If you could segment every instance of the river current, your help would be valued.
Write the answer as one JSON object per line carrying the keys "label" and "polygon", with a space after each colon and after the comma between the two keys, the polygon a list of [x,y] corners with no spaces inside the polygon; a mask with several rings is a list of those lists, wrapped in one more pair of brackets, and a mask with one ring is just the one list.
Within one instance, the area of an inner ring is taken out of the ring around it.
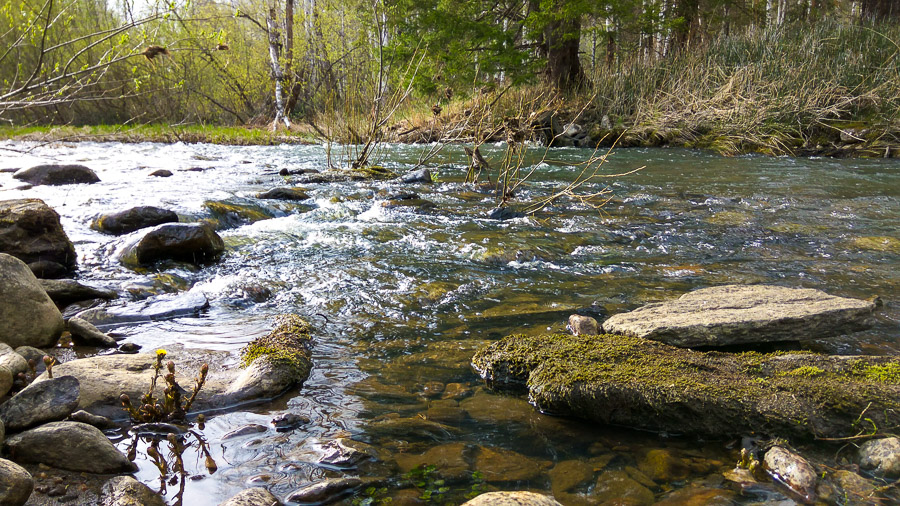
{"label": "river current", "polygon": [[[325,147],[317,145],[240,147],[196,144],[4,143],[0,152],[0,169],[48,163],[83,163],[98,173],[100,184],[24,188],[7,173],[0,173],[0,199],[41,198],[57,211],[79,255],[79,282],[116,289],[127,302],[136,285],[203,293],[211,304],[200,316],[134,324],[113,329],[148,352],[172,346],[237,351],[247,342],[267,332],[275,315],[295,312],[314,324],[313,373],[302,389],[272,402],[211,415],[203,432],[219,470],[207,474],[199,455],[188,455],[184,504],[217,504],[247,486],[265,486],[282,499],[297,488],[324,478],[356,475],[392,479],[385,488],[343,499],[347,505],[394,495],[396,505],[422,493],[422,487],[396,485],[419,455],[436,461],[478,451],[448,488],[446,501],[459,503],[472,487],[551,492],[563,488],[559,463],[600,471],[638,469],[649,451],[662,448],[686,464],[687,474],[647,485],[657,501],[686,490],[723,490],[723,497],[744,504],[773,498],[769,495],[733,496],[720,474],[734,466],[741,445],[734,441],[708,441],[601,426],[537,413],[524,399],[486,391],[469,364],[475,349],[511,333],[563,332],[568,314],[587,309],[602,317],[705,287],[733,283],[765,283],[820,289],[834,295],[885,300],[874,327],[861,333],[811,341],[792,347],[839,354],[897,354],[900,350],[900,162],[893,160],[794,159],[752,156],[732,158],[683,149],[618,149],[602,169],[605,174],[639,172],[587,184],[585,192],[610,187],[609,201],[600,210],[566,198],[532,217],[500,221],[486,218],[497,199],[464,184],[466,158],[460,147],[450,146],[427,164],[436,174],[435,183],[359,182],[302,185],[312,198],[296,206],[253,198],[257,193],[292,182],[278,171],[326,168]],[[250,202],[275,217],[220,230],[228,249],[220,262],[197,270],[177,265],[137,273],[118,264],[114,255],[123,240],[89,228],[96,216],[144,204],[175,210],[184,222],[207,218],[206,201]],[[511,203],[544,198],[576,176],[571,165],[529,160],[522,169],[535,171]],[[379,452],[378,464],[341,469],[320,463],[326,443],[341,436],[367,443]],[[377,162],[401,174],[413,167],[422,147],[388,145]],[[415,192],[437,206],[431,210],[383,205],[390,193]],[[594,478],[568,491],[571,502],[600,503],[605,499]],[[286,411],[308,417],[309,423],[293,431],[277,432],[269,421]],[[147,457],[138,455],[139,479],[158,489],[159,475]],[[589,151],[565,147],[549,152],[553,160],[575,162],[591,155]],[[269,427],[266,432],[225,440],[222,435],[251,422]],[[502,156],[502,146],[482,146],[485,157],[496,163]],[[414,420],[439,422],[447,429],[417,427]],[[93,352],[77,348],[60,354],[67,359]],[[149,177],[157,168],[173,171],[172,178]],[[832,449],[812,447],[807,450],[831,455]]]}

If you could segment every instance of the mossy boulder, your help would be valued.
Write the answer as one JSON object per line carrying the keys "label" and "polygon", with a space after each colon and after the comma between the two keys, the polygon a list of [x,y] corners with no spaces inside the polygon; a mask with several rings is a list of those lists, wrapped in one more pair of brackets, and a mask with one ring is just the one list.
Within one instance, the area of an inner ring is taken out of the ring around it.
{"label": "mossy boulder", "polygon": [[230,199],[219,201],[208,201],[204,202],[203,206],[211,215],[211,222],[217,230],[232,228],[247,224],[272,218],[284,214],[254,202],[241,199]]}
{"label": "mossy boulder", "polygon": [[248,368],[263,361],[267,362],[289,371],[292,380],[298,383],[305,381],[309,374],[312,366],[310,349],[311,345],[310,324],[296,315],[280,315],[276,321],[276,327],[268,334],[252,341],[241,351],[242,366]]}
{"label": "mossy boulder", "polygon": [[[753,432],[802,437],[843,437],[858,434],[860,413],[865,413],[880,430],[890,430],[900,424],[900,357],[830,356],[802,352],[763,354],[752,352],[736,354],[693,351],[635,337],[619,335],[577,336],[555,334],[535,336],[511,335],[478,351],[473,358],[473,366],[492,388],[526,388],[531,402],[541,411],[574,416],[605,423],[659,431],[710,436],[732,436]],[[800,374],[796,372],[813,370],[816,374]]]}

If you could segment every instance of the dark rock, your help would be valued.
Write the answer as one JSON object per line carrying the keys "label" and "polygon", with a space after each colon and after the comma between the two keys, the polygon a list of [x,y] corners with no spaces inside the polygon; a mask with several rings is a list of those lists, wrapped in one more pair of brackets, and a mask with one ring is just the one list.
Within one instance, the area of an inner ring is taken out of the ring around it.
{"label": "dark rock", "polygon": [[281,176],[299,175],[308,174],[316,174],[320,172],[315,169],[291,169],[283,168],[277,173]]}
{"label": "dark rock", "polygon": [[555,496],[558,497],[594,477],[594,472],[593,467],[589,462],[580,460],[567,460],[557,463],[548,473],[551,483],[551,488]]}
{"label": "dark rock", "polygon": [[431,183],[433,180],[431,171],[428,169],[419,169],[421,170],[412,171],[400,177],[400,182],[409,184],[414,183]]}
{"label": "dark rock", "polygon": [[39,283],[49,296],[57,305],[64,306],[76,302],[95,299],[114,299],[119,296],[114,290],[102,289],[91,287],[70,279],[39,279]]}
{"label": "dark rock", "polygon": [[536,336],[512,335],[476,352],[472,365],[492,386],[527,387],[530,401],[541,411],[575,416],[609,424],[676,433],[729,436],[753,432],[805,437],[844,437],[856,434],[859,413],[866,411],[876,426],[890,426],[889,415],[900,408],[900,383],[885,372],[900,369],[900,358],[891,356],[831,356],[808,353],[759,354],[755,353],[729,354],[693,351],[635,337],[616,335],[590,336],[549,335]]}
{"label": "dark rock", "polygon": [[811,504],[815,502],[816,496],[817,473],[806,459],[780,446],[774,446],[767,451],[764,457],[764,465],[766,470],[777,481],[783,484],[800,497],[804,503]]}
{"label": "dark rock", "polygon": [[0,504],[7,506],[20,506],[25,504],[29,498],[34,488],[34,482],[32,476],[22,467],[8,460],[0,459]]}
{"label": "dark rock", "polygon": [[293,201],[300,201],[310,199],[309,195],[302,188],[288,187],[277,187],[256,195],[256,198],[263,199],[267,199]]}
{"label": "dark rock", "polygon": [[257,487],[247,489],[219,505],[220,506],[282,506],[282,503],[273,495],[265,489]]}
{"label": "dark rock", "polygon": [[650,451],[638,462],[638,470],[650,479],[660,483],[667,483],[673,481],[681,481],[688,477],[690,473],[689,467],[680,459],[671,454],[668,450],[662,449],[655,449]]}
{"label": "dark rock", "polygon": [[479,495],[463,504],[462,506],[563,506],[551,497],[532,492],[522,491],[511,491],[509,492],[490,492]]}
{"label": "dark rock", "polygon": [[118,347],[115,339],[103,333],[92,324],[84,319],[77,317],[73,317],[68,320],[67,325],[74,342],[79,345],[92,346],[104,348],[113,348]]}
{"label": "dark rock", "polygon": [[169,170],[165,169],[159,169],[149,174],[150,176],[159,177],[170,177],[174,174]]}
{"label": "dark rock", "polygon": [[29,268],[36,277],[44,279],[59,279],[64,277],[70,275],[70,271],[63,265],[53,261],[47,260],[39,260],[28,264]]}
{"label": "dark rock", "polygon": [[301,184],[333,183],[340,182],[357,181],[386,180],[394,178],[397,176],[394,172],[379,166],[372,166],[368,167],[355,169],[332,169],[316,173],[308,173],[298,176],[296,181]]}
{"label": "dark rock", "polygon": [[596,335],[600,333],[598,322],[593,318],[574,314],[569,316],[568,323],[568,329],[571,331],[573,335]]}
{"label": "dark rock", "polygon": [[97,415],[94,415],[83,410],[79,410],[72,413],[69,418],[74,421],[88,424],[103,430],[116,427],[116,424],[109,419],[105,417]]}
{"label": "dark rock", "polygon": [[[14,380],[12,372],[8,368],[4,366],[0,366],[0,398],[4,397],[10,390],[12,388]],[[2,438],[0,438],[0,442],[2,442]]]}
{"label": "dark rock", "polygon": [[284,413],[273,418],[271,422],[279,432],[292,430],[302,425],[308,424],[310,420],[307,416],[290,413]]}
{"label": "dark rock", "polygon": [[40,464],[72,471],[102,474],[135,471],[136,467],[121,453],[114,446],[99,429],[83,423],[62,421],[49,423],[14,436],[7,440],[6,445],[10,457],[18,462]]}
{"label": "dark rock", "polygon": [[866,328],[875,309],[874,302],[832,296],[818,290],[789,288],[763,285],[727,285],[703,289],[688,293],[673,301],[649,305],[631,312],[614,315],[603,323],[603,330],[608,333],[622,334],[656,340],[682,347],[715,346],[778,341],[791,341],[821,338]]}
{"label": "dark rock", "polygon": [[15,347],[26,345],[41,347],[54,346],[64,327],[62,316],[53,302],[40,286],[36,277],[21,260],[9,255],[0,253],[0,319],[3,323],[0,327],[0,342]]}
{"label": "dark rock", "polygon": [[42,358],[47,354],[45,351],[29,346],[21,346],[16,348],[15,347],[15,352],[25,359],[26,363],[30,360],[34,360],[39,370],[43,368]]}
{"label": "dark rock", "polygon": [[248,200],[236,198],[219,201],[206,201],[203,205],[210,213],[212,222],[216,225],[216,230],[221,230],[231,228],[272,218],[284,214],[276,210],[264,206],[259,203]]}
{"label": "dark rock", "polygon": [[82,165],[66,165],[46,164],[36,166],[26,169],[20,170],[13,174],[13,178],[35,185],[56,185],[79,184],[89,184],[101,181],[94,171]]}
{"label": "dark rock", "polygon": [[417,212],[426,212],[434,210],[437,206],[432,202],[422,199],[405,199],[403,200],[388,200],[381,202],[382,207],[389,209],[406,209],[413,210]]}
{"label": "dark rock", "polygon": [[160,260],[174,260],[185,261],[197,264],[216,260],[225,250],[224,241],[216,232],[207,226],[195,224],[176,224],[172,223],[156,226],[139,239],[126,246],[118,257],[125,266],[136,267],[153,263]]}
{"label": "dark rock", "polygon": [[138,206],[116,213],[100,216],[91,227],[106,233],[117,235],[126,234],[142,229],[168,223],[177,223],[179,219],[177,214],[171,210],[150,206]]}
{"label": "dark rock", "polygon": [[483,473],[486,481],[491,482],[506,482],[534,480],[550,467],[551,463],[531,458],[513,451],[497,448],[481,447],[476,455],[474,468]]}
{"label": "dark rock", "polygon": [[636,506],[648,506],[655,503],[655,497],[652,491],[635,480],[630,477],[626,472],[618,470],[613,470],[602,473],[598,479],[593,491],[593,496],[602,500],[605,498],[614,498],[620,504],[626,504]]}
{"label": "dark rock", "polygon": [[434,446],[421,455],[405,453],[395,455],[397,466],[402,473],[409,473],[417,468],[431,465],[435,466],[436,476],[448,482],[455,482],[462,481],[471,476],[471,466],[470,461],[475,449],[469,445],[459,442]]}
{"label": "dark rock", "polygon": [[138,353],[142,346],[134,343],[124,343],[117,348],[121,353],[130,354],[134,354]]}
{"label": "dark rock", "polygon": [[147,486],[130,476],[117,476],[107,481],[103,486],[101,492],[101,501],[100,506],[165,506],[166,504],[162,497]]}
{"label": "dark rock", "polygon": [[330,478],[304,487],[290,494],[287,499],[288,502],[311,503],[315,503],[324,504],[338,500],[340,498],[350,494],[365,483],[360,478],[354,477],[345,477],[343,478]]}
{"label": "dark rock", "polygon": [[340,438],[335,440],[330,441],[323,446],[324,455],[319,460],[320,463],[342,467],[351,467],[356,465],[365,460],[373,459],[377,459],[377,450],[369,445],[346,438]]}
{"label": "dark rock", "polygon": [[201,292],[187,292],[182,294],[162,295],[153,297],[137,303],[132,303],[127,305],[103,307],[88,309],[75,316],[97,327],[107,327],[119,324],[163,320],[181,317],[197,315],[209,307],[209,300]]}
{"label": "dark rock", "polygon": [[[846,497],[848,500],[842,504],[863,504],[870,502],[873,504],[878,504],[878,500],[876,487],[871,480],[865,478],[854,472],[845,470],[839,470],[830,474],[830,477],[835,484],[839,486],[842,492],[842,498]],[[841,504],[837,501],[833,502],[837,504]]]}
{"label": "dark rock", "polygon": [[47,422],[62,420],[75,410],[78,405],[79,393],[79,381],[74,376],[58,376],[48,380],[32,384],[19,392],[0,407],[0,418],[8,430],[19,431]]}
{"label": "dark rock", "polygon": [[867,441],[859,448],[859,464],[862,469],[871,470],[879,474],[889,478],[895,478],[900,477],[900,438],[894,437]]}
{"label": "dark rock", "polygon": [[268,430],[265,426],[257,424],[250,424],[240,427],[229,432],[222,436],[222,440],[226,440],[244,436],[258,434],[264,432]]}
{"label": "dark rock", "polygon": [[59,215],[42,201],[38,199],[0,200],[0,252],[9,254],[28,264],[35,264],[39,271],[48,269],[46,265],[38,264],[36,262],[51,262],[64,266],[68,273],[75,270],[77,256],[73,245],[66,235],[60,223]]}
{"label": "dark rock", "polygon": [[493,209],[488,215],[488,218],[502,221],[512,219],[525,217],[526,216],[523,212],[516,211],[509,207],[504,206]]}

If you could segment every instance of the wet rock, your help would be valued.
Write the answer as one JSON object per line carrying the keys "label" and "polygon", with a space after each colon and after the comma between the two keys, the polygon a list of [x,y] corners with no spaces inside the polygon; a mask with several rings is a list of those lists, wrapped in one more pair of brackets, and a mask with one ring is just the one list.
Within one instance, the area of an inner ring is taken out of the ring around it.
{"label": "wet rock", "polygon": [[103,333],[92,324],[84,319],[77,317],[73,317],[68,320],[67,325],[68,329],[72,336],[74,342],[79,345],[92,346],[104,348],[113,348],[118,347],[115,339]]}
{"label": "wet rock", "polygon": [[0,319],[3,323],[0,327],[0,342],[15,347],[26,345],[41,347],[53,346],[61,334],[64,327],[62,316],[53,302],[42,289],[35,276],[21,260],[0,252]]}
{"label": "wet rock", "polygon": [[649,305],[631,312],[614,315],[603,323],[603,331],[657,340],[681,347],[716,346],[777,341],[791,341],[821,338],[866,328],[875,309],[874,302],[832,296],[818,290],[761,285],[727,285],[698,290],[683,295],[676,300]]}
{"label": "wet rock", "polygon": [[288,502],[311,503],[325,504],[334,501],[351,493],[365,482],[359,478],[355,477],[345,477],[343,478],[330,478],[304,487],[290,494],[287,499]]}
{"label": "wet rock", "polygon": [[59,215],[40,199],[18,199],[12,200],[0,201],[0,252],[11,255],[34,267],[31,271],[46,269],[37,262],[51,262],[62,266],[67,273],[75,270],[77,257],[74,247],[61,227]]}
{"label": "wet rock", "polygon": [[599,325],[595,319],[590,317],[574,314],[569,316],[568,323],[568,328],[572,333],[574,335],[596,335],[600,334]]}
{"label": "wet rock", "polygon": [[277,498],[264,488],[257,487],[244,490],[218,506],[281,506],[282,504]]}
{"label": "wet rock", "polygon": [[256,198],[263,199],[281,200],[290,201],[302,201],[310,198],[304,189],[293,187],[277,187],[256,195]]}
{"label": "wet rock", "polygon": [[72,471],[103,474],[107,473],[132,472],[137,468],[121,453],[114,446],[99,429],[83,423],[66,421],[49,423],[14,436],[5,441],[10,457],[18,462],[40,464]]}
{"label": "wet rock", "polygon": [[150,264],[162,260],[174,260],[183,261],[199,264],[216,260],[225,250],[224,242],[220,236],[208,226],[196,224],[179,224],[172,223],[156,226],[141,237],[125,246],[119,255],[120,262],[129,267],[137,267]]}
{"label": "wet rock", "polygon": [[430,439],[438,441],[449,439],[461,433],[459,429],[454,427],[439,423],[426,420],[419,417],[411,417],[409,418],[390,418],[369,423],[368,428],[370,433],[382,437],[396,437],[426,439]]}
{"label": "wet rock", "polygon": [[[5,367],[14,375],[23,372],[29,371],[27,360],[8,345],[0,343],[0,366]],[[44,357],[42,353],[41,358]]]}
{"label": "wet rock", "polygon": [[301,175],[306,174],[316,174],[320,172],[315,169],[291,169],[283,168],[277,173],[281,176]]}
{"label": "wet rock", "polygon": [[177,223],[179,219],[177,214],[170,210],[152,206],[138,206],[116,213],[100,216],[91,227],[108,234],[119,235],[130,233],[142,229],[168,223]]}
{"label": "wet rock", "polygon": [[85,166],[72,164],[65,165],[49,164],[44,164],[20,170],[13,174],[13,178],[26,182],[33,185],[56,185],[79,184],[91,184],[101,181],[94,171]]}
{"label": "wet rock", "polygon": [[112,428],[117,425],[109,419],[105,417],[91,414],[83,410],[78,410],[71,414],[69,418],[73,421],[89,424],[102,430]]}
{"label": "wet rock", "polygon": [[57,376],[51,379],[30,385],[15,395],[0,407],[0,418],[8,430],[19,431],[47,422],[61,420],[66,417],[76,409],[80,390],[78,380],[71,376]]}
{"label": "wet rock", "polygon": [[12,372],[8,368],[4,366],[0,366],[0,398],[4,397],[8,393],[12,387],[14,378]]}
{"label": "wet rock", "polygon": [[118,347],[119,352],[126,354],[135,354],[143,347],[134,343],[124,343]]}
{"label": "wet rock", "polygon": [[249,435],[253,435],[258,434],[264,432],[268,430],[265,426],[257,424],[248,424],[233,430],[229,432],[222,436],[222,440],[232,439]]}
{"label": "wet rock", "polygon": [[893,478],[900,477],[900,438],[894,437],[867,441],[859,448],[859,464],[862,469],[871,470],[886,477]]}
{"label": "wet rock", "polygon": [[774,446],[766,452],[763,461],[766,471],[777,481],[785,485],[802,500],[807,503],[815,503],[816,495],[817,474],[815,470],[806,459],[780,446]]}
{"label": "wet rock", "polygon": [[727,490],[718,489],[700,486],[702,487],[689,487],[677,490],[667,495],[660,501],[654,504],[656,506],[731,506],[737,503],[735,494]]}
{"label": "wet rock", "polygon": [[165,295],[157,296],[138,303],[131,303],[127,305],[101,307],[89,309],[78,314],[75,316],[97,327],[106,327],[119,324],[162,320],[197,315],[209,307],[209,300],[201,292],[188,292],[183,294]]}
{"label": "wet rock", "polygon": [[490,492],[479,495],[463,504],[463,506],[562,506],[559,502],[548,496],[531,492],[519,491],[512,491],[508,492]]}
{"label": "wet rock", "polygon": [[628,476],[624,471],[605,471],[598,479],[593,492],[593,496],[602,504],[614,504],[645,505],[649,506],[655,502],[655,498],[653,492]]}
{"label": "wet rock", "polygon": [[900,253],[900,239],[888,236],[868,236],[854,239],[851,244],[856,248],[866,250],[893,253]]}
{"label": "wet rock", "polygon": [[209,211],[213,222],[217,230],[232,228],[247,224],[272,218],[284,214],[280,212],[272,209],[253,201],[239,198],[233,198],[221,201],[208,201],[204,202],[203,207]]}
{"label": "wet rock", "polygon": [[402,473],[406,474],[419,467],[433,465],[436,473],[439,478],[449,482],[456,482],[464,480],[471,476],[471,468],[469,461],[474,449],[465,443],[450,443],[431,448],[423,454],[419,455],[407,454],[399,454],[395,456],[398,467]]}
{"label": "wet rock", "polygon": [[299,415],[294,413],[284,413],[273,418],[271,422],[273,424],[277,431],[281,432],[288,431],[295,429],[310,422],[309,418],[303,415]]}
{"label": "wet rock", "polygon": [[42,358],[47,354],[42,350],[29,346],[20,346],[15,349],[15,352],[25,359],[26,363],[30,360],[34,360],[39,370],[43,368]]}
{"label": "wet rock", "polygon": [[472,388],[461,383],[447,383],[441,396],[442,399],[447,399],[462,400],[469,397],[473,394]]}
{"label": "wet rock", "polygon": [[483,473],[486,481],[493,482],[527,481],[535,479],[550,467],[551,463],[531,458],[515,452],[499,448],[480,447],[475,460],[475,468]]}
{"label": "wet rock", "polygon": [[116,476],[105,482],[101,490],[101,501],[100,506],[165,506],[166,504],[162,497],[149,488],[149,487],[130,476]]}
{"label": "wet rock", "polygon": [[432,174],[430,170],[426,168],[409,172],[400,177],[400,182],[403,183],[409,184],[416,183],[430,183],[433,181]]}
{"label": "wet rock", "polygon": [[877,502],[876,495],[876,488],[872,481],[865,478],[854,472],[845,470],[839,470],[829,474],[832,480],[843,492],[842,496],[847,498],[846,504],[856,504],[870,501],[874,503]]}
{"label": "wet rock", "polygon": [[557,463],[548,473],[551,481],[551,489],[556,497],[575,488],[579,485],[592,479],[594,475],[593,467],[590,463],[580,460],[568,460]]}
{"label": "wet rock", "polygon": [[32,476],[22,467],[8,460],[0,459],[0,504],[7,506],[20,506],[25,504],[29,498],[34,488],[34,482]]}
{"label": "wet rock", "polygon": [[356,465],[363,461],[378,458],[377,450],[372,446],[346,438],[340,438],[327,442],[323,447],[324,454],[319,460],[320,463],[341,467],[351,467]]}
{"label": "wet rock", "polygon": [[469,418],[468,412],[458,407],[440,406],[432,406],[427,409],[424,416],[429,420],[444,424],[449,424],[458,425]]}
{"label": "wet rock", "polygon": [[488,218],[491,219],[503,221],[518,218],[522,218],[526,216],[523,212],[517,211],[512,208],[503,206],[494,209],[488,214]]}
{"label": "wet rock", "polygon": [[[472,366],[495,388],[527,388],[530,401],[542,411],[649,430],[704,435],[738,435],[751,431],[806,437],[844,437],[857,434],[856,421],[864,409],[878,427],[892,424],[888,414],[899,408],[900,384],[888,372],[900,368],[900,358],[892,356],[834,356],[804,353],[759,354],[755,353],[729,354],[694,351],[634,337],[618,335],[574,336],[557,334],[537,336],[511,335],[476,352]],[[460,403],[474,419],[476,414],[466,401]]]}
{"label": "wet rock", "polygon": [[689,467],[680,459],[671,454],[668,450],[662,449],[650,450],[638,463],[638,469],[649,478],[657,482],[664,483],[683,480],[687,478],[690,472]]}
{"label": "wet rock", "polygon": [[386,209],[397,209],[410,210],[418,212],[428,212],[437,208],[436,204],[430,201],[422,199],[405,199],[403,200],[388,200],[381,202],[381,206]]}
{"label": "wet rock", "polygon": [[53,261],[45,260],[39,260],[28,264],[29,269],[40,279],[58,279],[70,275],[69,270],[63,265]]}
{"label": "wet rock", "polygon": [[160,169],[150,173],[149,176],[160,177],[170,177],[174,174],[169,170],[165,169]]}
{"label": "wet rock", "polygon": [[114,290],[102,289],[91,287],[70,279],[39,279],[39,283],[51,299],[59,306],[64,306],[76,302],[95,299],[114,299],[119,296]]}

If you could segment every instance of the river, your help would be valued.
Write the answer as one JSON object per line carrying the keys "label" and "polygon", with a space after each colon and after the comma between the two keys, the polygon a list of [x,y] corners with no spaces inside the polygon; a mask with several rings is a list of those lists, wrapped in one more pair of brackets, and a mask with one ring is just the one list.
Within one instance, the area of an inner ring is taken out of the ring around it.
{"label": "river", "polygon": [[[198,317],[128,325],[114,330],[147,351],[174,345],[235,351],[269,329],[273,315],[296,312],[314,324],[314,371],[302,389],[276,401],[211,416],[203,432],[219,470],[209,476],[196,454],[189,455],[184,504],[216,504],[249,485],[265,486],[280,497],[324,477],[352,475],[399,478],[418,454],[434,459],[468,456],[446,495],[456,503],[487,474],[488,488],[561,491],[559,462],[594,471],[639,468],[648,451],[661,448],[682,461],[689,471],[649,487],[657,500],[681,489],[723,489],[724,497],[747,503],[774,498],[770,495],[731,497],[720,473],[734,466],[741,445],[734,441],[707,441],[600,426],[536,413],[525,400],[486,391],[468,363],[475,349],[508,334],[564,331],[567,316],[578,309],[605,315],[676,297],[696,288],[733,283],[766,283],[820,289],[834,295],[865,298],[880,294],[885,303],[872,330],[792,346],[836,354],[895,354],[900,352],[900,228],[900,162],[894,160],[797,159],[752,156],[729,158],[683,149],[618,149],[602,168],[607,175],[645,167],[630,175],[589,183],[584,190],[612,189],[609,201],[600,210],[571,200],[560,201],[534,217],[499,221],[485,218],[496,199],[464,185],[465,158],[461,148],[449,146],[428,164],[437,174],[435,183],[358,182],[304,185],[313,199],[298,206],[253,199],[254,194],[285,183],[279,169],[324,169],[325,149],[320,145],[239,147],[197,144],[5,143],[0,168],[25,167],[45,162],[85,164],[102,179],[98,184],[20,189],[9,173],[0,174],[0,199],[39,197],[56,210],[79,254],[79,281],[115,289],[126,296],[154,283],[205,294],[211,307]],[[274,218],[221,230],[228,251],[219,263],[197,270],[176,264],[143,273],[125,269],[114,255],[123,240],[94,231],[88,226],[98,215],[146,204],[175,210],[185,222],[207,217],[204,201],[231,199],[262,205]],[[370,444],[379,452],[379,462],[344,469],[318,463],[325,443],[341,436]],[[543,198],[575,177],[573,167],[543,161],[512,203]],[[421,146],[387,146],[377,162],[401,174],[413,166]],[[386,194],[411,190],[437,206],[431,211],[383,207]],[[285,411],[309,417],[310,423],[294,431],[276,432],[269,421]],[[147,457],[138,454],[139,479],[157,488],[160,477]],[[223,440],[223,435],[250,422],[269,426],[265,433]],[[586,501],[603,502],[593,477],[571,491]],[[549,153],[554,160],[578,162],[591,152],[566,147]],[[387,488],[369,492],[375,499],[395,494],[397,504],[422,490]],[[443,422],[443,430],[415,428],[415,419]],[[502,146],[483,146],[482,152],[493,162],[502,156]],[[61,350],[63,360],[93,351]],[[172,178],[149,177],[157,169],[172,170]],[[110,433],[124,449],[129,436]],[[539,160],[530,158],[523,167],[530,170]],[[828,455],[829,447],[807,447]]]}

